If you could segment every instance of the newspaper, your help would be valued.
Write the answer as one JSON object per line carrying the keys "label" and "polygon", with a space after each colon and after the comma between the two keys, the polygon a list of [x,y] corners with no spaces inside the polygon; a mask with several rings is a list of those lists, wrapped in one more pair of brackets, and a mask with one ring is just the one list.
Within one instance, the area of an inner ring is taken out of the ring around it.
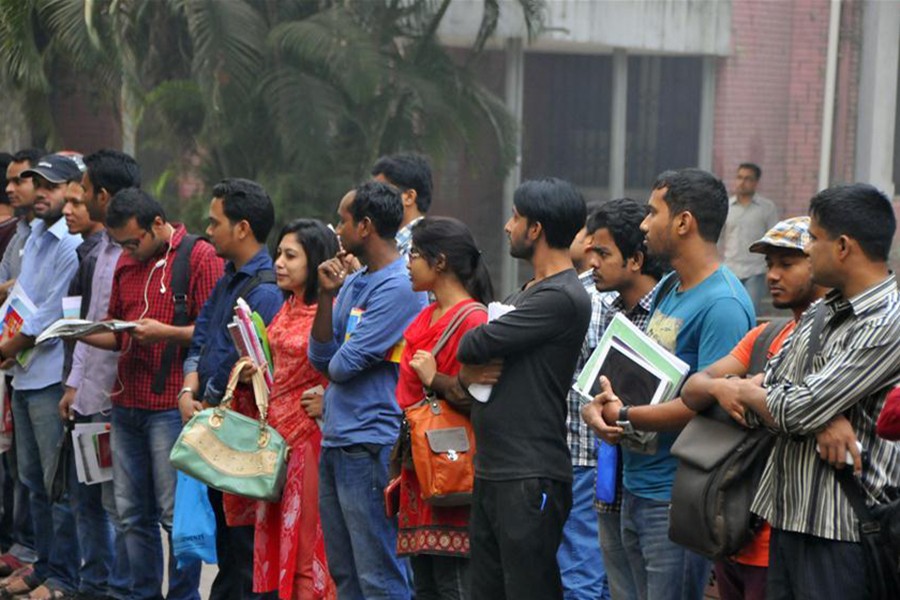
{"label": "newspaper", "polygon": [[56,321],[44,330],[35,340],[35,346],[50,339],[80,337],[92,334],[107,331],[115,332],[133,329],[139,324],[135,322],[115,320],[105,321],[91,321],[79,319],[72,319],[64,318]]}

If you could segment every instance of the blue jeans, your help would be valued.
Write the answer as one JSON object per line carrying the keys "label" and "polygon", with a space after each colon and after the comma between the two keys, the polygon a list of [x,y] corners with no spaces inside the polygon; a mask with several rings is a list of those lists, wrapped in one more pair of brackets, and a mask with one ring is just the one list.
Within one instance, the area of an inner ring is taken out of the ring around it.
{"label": "blue jeans", "polygon": [[34,568],[36,577],[57,589],[69,592],[76,591],[79,558],[75,522],[67,499],[50,504],[44,476],[49,473],[56,455],[63,431],[57,408],[64,391],[59,383],[37,390],[14,390],[12,405],[16,446],[18,474],[21,482],[29,490],[29,499],[37,556]]}
{"label": "blue jeans", "polygon": [[[98,484],[86,485],[78,482],[73,456],[70,472],[69,492],[76,523],[82,563],[79,573],[80,577],[79,593],[93,596],[108,596],[117,600],[127,599],[130,589],[130,573],[123,529],[116,510],[113,483],[109,481]],[[110,416],[97,413],[89,417],[78,417],[77,422],[87,422],[102,423],[109,422]]]}
{"label": "blue jeans", "polygon": [[621,517],[622,540],[641,600],[702,600],[712,564],[704,558],[670,541],[668,536],[669,522],[668,516],[669,502],[637,497],[624,488]]}
{"label": "blue jeans", "polygon": [[11,448],[0,458],[0,465],[2,465],[3,491],[4,498],[3,505],[3,518],[2,525],[6,530],[9,546],[8,553],[24,563],[34,563],[37,559],[32,521],[30,513],[29,491],[21,482],[18,476],[16,452],[14,443]]}
{"label": "blue jeans", "polygon": [[[171,540],[174,506],[176,472],[169,462],[170,451],[182,428],[179,410],[152,411],[114,406],[112,410],[112,443],[114,476],[113,482],[116,507],[122,523],[132,585],[133,600],[161,599],[163,559],[159,525],[163,527]],[[168,600],[199,600],[200,561],[179,570],[172,555],[170,542]]]}
{"label": "blue jeans", "polygon": [[320,460],[319,505],[329,570],[337,586],[338,595],[341,600],[410,600],[411,590],[407,563],[396,556],[397,521],[395,517],[388,519],[385,515],[383,491],[388,481],[388,462],[391,446],[373,446],[369,448],[358,445],[344,448],[322,448]]}
{"label": "blue jeans", "polygon": [[597,518],[593,505],[595,495],[596,467],[584,467],[574,466],[573,471],[572,496],[572,506],[562,532],[562,540],[557,553],[557,560],[561,575],[565,600],[609,600],[610,596],[604,564],[604,560],[597,536],[598,527]]}
{"label": "blue jeans", "polygon": [[598,512],[599,538],[608,580],[610,594],[614,600],[638,600],[638,594],[634,578],[622,540],[621,522],[620,513]]}

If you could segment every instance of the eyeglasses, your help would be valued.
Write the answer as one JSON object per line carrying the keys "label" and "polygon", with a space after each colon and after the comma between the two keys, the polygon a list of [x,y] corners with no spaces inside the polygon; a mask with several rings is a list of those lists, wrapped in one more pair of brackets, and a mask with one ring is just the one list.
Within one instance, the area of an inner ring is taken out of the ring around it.
{"label": "eyeglasses", "polygon": [[141,242],[150,232],[147,230],[142,230],[142,231],[139,237],[125,240],[118,243],[123,249],[128,250],[134,251],[139,247]]}

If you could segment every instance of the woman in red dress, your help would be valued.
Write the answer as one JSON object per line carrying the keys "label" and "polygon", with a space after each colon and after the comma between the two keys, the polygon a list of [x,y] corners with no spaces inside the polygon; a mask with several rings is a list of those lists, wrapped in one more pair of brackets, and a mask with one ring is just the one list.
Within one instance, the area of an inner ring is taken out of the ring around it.
{"label": "woman in red dress", "polygon": [[322,389],[328,381],[309,364],[307,356],[308,339],[316,309],[318,264],[338,253],[337,237],[319,220],[299,219],[288,224],[280,233],[275,262],[276,283],[289,297],[267,329],[274,362],[274,385],[270,395],[268,419],[291,447],[286,482],[281,501],[276,503],[259,502],[257,507],[254,555],[254,592],[277,590],[280,599],[309,599],[336,598],[334,585],[328,573],[318,507],[318,464],[321,436],[317,420],[322,415]]}
{"label": "woman in red dress", "polygon": [[[432,292],[435,301],[421,312],[404,332],[405,346],[401,360],[397,396],[401,408],[406,409],[424,398],[423,386],[432,389],[437,396],[468,412],[467,396],[459,386],[457,377],[460,367],[456,354],[459,341],[466,331],[486,322],[486,314],[483,310],[470,313],[435,358],[430,352],[456,313],[468,304],[490,302],[492,294],[490,279],[483,259],[468,228],[457,219],[427,217],[414,226],[408,264],[413,290]],[[411,557],[417,600],[445,599],[451,600],[468,598],[469,506],[435,507],[423,501],[415,471],[404,467],[401,472],[397,551],[399,555]]]}

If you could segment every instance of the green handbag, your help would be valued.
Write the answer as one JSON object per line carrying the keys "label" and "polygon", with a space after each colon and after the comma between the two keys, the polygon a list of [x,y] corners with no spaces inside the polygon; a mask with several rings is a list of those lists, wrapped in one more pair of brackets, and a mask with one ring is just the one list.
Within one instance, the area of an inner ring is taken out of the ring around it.
{"label": "green handbag", "polygon": [[289,447],[281,435],[267,423],[268,393],[261,371],[257,369],[253,376],[253,389],[260,416],[258,421],[237,413],[229,408],[241,371],[250,361],[245,358],[236,363],[231,373],[225,395],[220,405],[197,413],[185,425],[170,453],[170,462],[177,469],[213,488],[226,492],[254,499],[274,502],[280,499],[286,476]]}

